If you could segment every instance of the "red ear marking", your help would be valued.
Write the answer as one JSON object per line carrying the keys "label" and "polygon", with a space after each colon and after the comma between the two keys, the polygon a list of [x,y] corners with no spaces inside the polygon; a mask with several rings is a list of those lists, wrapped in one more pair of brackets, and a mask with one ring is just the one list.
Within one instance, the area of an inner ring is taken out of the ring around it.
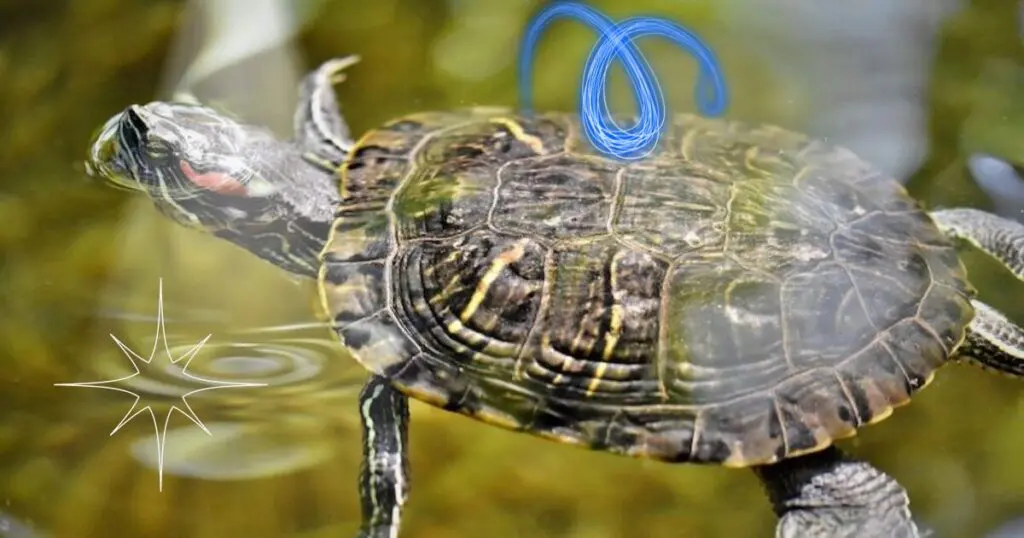
{"label": "red ear marking", "polygon": [[194,184],[198,186],[221,194],[238,195],[246,195],[247,192],[244,186],[237,180],[229,175],[217,172],[213,172],[200,174],[193,169],[188,162],[182,160],[180,163],[180,168],[185,176]]}

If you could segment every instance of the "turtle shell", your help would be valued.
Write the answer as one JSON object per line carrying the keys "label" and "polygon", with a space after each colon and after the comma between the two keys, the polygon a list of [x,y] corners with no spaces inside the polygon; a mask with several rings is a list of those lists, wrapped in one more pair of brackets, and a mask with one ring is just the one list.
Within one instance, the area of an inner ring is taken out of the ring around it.
{"label": "turtle shell", "polygon": [[497,108],[409,115],[363,136],[343,169],[341,206],[322,257],[320,299],[345,347],[371,372],[386,377],[411,397],[491,423],[572,444],[652,459],[748,466],[819,450],[888,415],[925,385],[961,344],[973,312],[969,300],[973,293],[954,247],[900,185],[850,152],[784,129],[683,115],[675,118],[654,157],[626,164],[598,156],[582,138],[575,116],[551,114],[522,117]]}

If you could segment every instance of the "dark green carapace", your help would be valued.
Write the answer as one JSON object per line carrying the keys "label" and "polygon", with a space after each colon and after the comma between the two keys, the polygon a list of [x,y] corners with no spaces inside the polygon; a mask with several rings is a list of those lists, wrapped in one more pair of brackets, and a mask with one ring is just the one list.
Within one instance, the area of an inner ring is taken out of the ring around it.
{"label": "dark green carapace", "polygon": [[498,110],[412,115],[359,139],[344,170],[341,209],[323,259],[323,301],[345,343],[365,365],[416,398],[504,426],[610,451],[675,461],[720,462],[735,466],[761,464],[820,449],[887,415],[926,383],[960,343],[973,313],[965,275],[952,244],[898,184],[849,153],[785,130],[679,116],[656,159],[625,165],[586,151],[571,116],[517,117]]}

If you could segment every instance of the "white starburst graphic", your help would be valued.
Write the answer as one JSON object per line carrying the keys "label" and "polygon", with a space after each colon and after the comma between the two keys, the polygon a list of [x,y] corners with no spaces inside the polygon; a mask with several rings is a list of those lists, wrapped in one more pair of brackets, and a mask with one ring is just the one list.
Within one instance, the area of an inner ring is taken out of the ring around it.
{"label": "white starburst graphic", "polygon": [[[159,280],[157,327],[153,347],[148,358],[143,358],[111,333],[110,336],[130,361],[135,372],[126,376],[111,380],[76,383],[58,383],[54,386],[93,388],[116,391],[134,396],[134,401],[131,407],[110,433],[111,437],[137,416],[147,412],[151,418],[156,436],[159,488],[162,492],[164,455],[167,430],[171,415],[176,411],[186,417],[207,434],[212,434],[195,413],[188,402],[187,398],[198,393],[215,389],[266,386],[266,383],[231,382],[207,379],[190,374],[187,370],[191,361],[212,336],[208,335],[179,357],[175,358],[171,353],[165,330],[163,308],[162,279]],[[173,366],[184,360],[180,373],[193,380],[208,385],[201,388],[190,391],[180,396],[182,408],[176,403],[170,407],[163,420],[163,429],[161,430],[156,413],[149,404],[139,408],[140,394],[118,386],[125,381],[142,374],[142,370],[149,368],[157,368],[159,363],[153,363],[161,344],[166,357]]]}

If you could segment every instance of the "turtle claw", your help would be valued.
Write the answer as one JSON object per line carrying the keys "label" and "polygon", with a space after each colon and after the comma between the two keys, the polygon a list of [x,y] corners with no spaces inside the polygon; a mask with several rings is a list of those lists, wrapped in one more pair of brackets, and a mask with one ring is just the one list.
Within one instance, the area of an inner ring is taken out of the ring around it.
{"label": "turtle claw", "polygon": [[324,63],[317,70],[326,74],[329,81],[334,84],[342,82],[347,77],[342,71],[361,61],[361,57],[357,55],[350,55],[348,56],[335,58]]}
{"label": "turtle claw", "polygon": [[354,55],[336,58],[326,61],[303,79],[299,89],[300,101],[295,113],[294,127],[297,141],[304,151],[316,156],[315,160],[336,166],[343,161],[354,145],[347,125],[343,118],[332,86],[346,78],[342,71],[358,62],[361,57]]}
{"label": "turtle claw", "polygon": [[198,97],[192,92],[185,90],[178,90],[173,93],[171,98],[173,102],[198,105],[202,104]]}

